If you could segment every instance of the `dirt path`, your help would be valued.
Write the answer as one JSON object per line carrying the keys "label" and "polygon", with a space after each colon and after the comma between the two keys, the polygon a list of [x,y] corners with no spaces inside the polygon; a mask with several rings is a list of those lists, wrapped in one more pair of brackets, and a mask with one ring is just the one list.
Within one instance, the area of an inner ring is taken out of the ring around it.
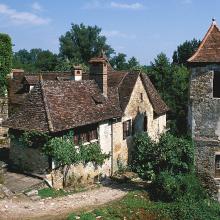
{"label": "dirt path", "polygon": [[0,201],[0,219],[5,220],[5,219],[9,220],[42,219],[64,219],[65,216],[72,211],[79,209],[88,209],[89,207],[93,207],[101,205],[121,198],[126,195],[127,191],[126,189],[120,189],[116,187],[110,187],[104,186],[97,189],[94,189],[90,191],[78,193],[59,198],[51,199],[39,200],[41,201],[19,200],[18,199],[4,200]]}

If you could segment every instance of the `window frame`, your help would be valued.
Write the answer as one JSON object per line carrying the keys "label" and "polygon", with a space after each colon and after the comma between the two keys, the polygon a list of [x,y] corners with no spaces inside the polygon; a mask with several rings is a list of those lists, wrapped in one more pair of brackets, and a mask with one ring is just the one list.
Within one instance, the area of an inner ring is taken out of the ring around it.
{"label": "window frame", "polygon": [[132,121],[133,120],[129,119],[125,121],[123,121],[123,140],[124,140],[129,137],[132,136]]}
{"label": "window frame", "polygon": [[212,97],[218,99],[220,98],[220,90],[219,86],[220,80],[220,70],[216,71],[213,71],[213,75],[212,86]]}

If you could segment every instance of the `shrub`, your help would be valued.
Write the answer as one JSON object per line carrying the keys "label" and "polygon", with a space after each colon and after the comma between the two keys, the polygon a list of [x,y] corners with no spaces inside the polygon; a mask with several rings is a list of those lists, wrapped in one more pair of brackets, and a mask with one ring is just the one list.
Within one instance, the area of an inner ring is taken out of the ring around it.
{"label": "shrub", "polygon": [[157,157],[157,155],[158,157],[156,144],[150,139],[148,135],[144,133],[139,133],[141,134],[137,134],[134,138],[134,149],[132,153],[131,169],[135,172],[142,178],[147,179],[152,179],[155,175],[154,168],[156,165]]}
{"label": "shrub", "polygon": [[168,202],[176,201],[180,199],[180,201],[183,197],[187,198],[190,198],[190,200],[202,200],[208,198],[206,193],[201,184],[197,178],[194,174],[181,174],[175,175],[171,174],[167,171],[165,171],[156,176],[155,180],[152,183],[150,188],[151,196],[152,198],[163,201]]}
{"label": "shrub", "polygon": [[131,167],[133,171],[138,173],[140,177],[151,180],[159,173],[164,171],[168,171],[175,174],[182,173],[188,173],[192,170],[193,166],[193,161],[194,155],[193,150],[193,146],[191,141],[186,139],[174,137],[174,136],[168,133],[164,134],[160,139],[159,143],[156,143],[151,140],[146,133],[142,133],[135,136],[134,141],[134,150],[132,156]]}

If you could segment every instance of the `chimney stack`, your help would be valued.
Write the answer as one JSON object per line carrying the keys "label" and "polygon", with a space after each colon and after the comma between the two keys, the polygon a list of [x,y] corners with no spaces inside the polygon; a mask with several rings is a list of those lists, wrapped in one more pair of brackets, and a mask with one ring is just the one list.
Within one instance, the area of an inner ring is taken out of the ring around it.
{"label": "chimney stack", "polygon": [[80,66],[74,66],[72,69],[73,74],[75,82],[76,81],[81,81],[82,79],[82,67]]}
{"label": "chimney stack", "polygon": [[91,79],[95,80],[102,92],[105,97],[107,97],[108,88],[107,87],[107,68],[108,60],[106,56],[102,53],[103,54],[99,57],[95,57],[90,59],[89,64],[90,62],[90,74],[89,72],[90,79]]}

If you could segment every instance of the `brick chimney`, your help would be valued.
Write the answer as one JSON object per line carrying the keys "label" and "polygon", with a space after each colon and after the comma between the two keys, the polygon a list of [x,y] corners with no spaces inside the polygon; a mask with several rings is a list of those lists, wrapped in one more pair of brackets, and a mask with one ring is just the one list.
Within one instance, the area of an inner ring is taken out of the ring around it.
{"label": "brick chimney", "polygon": [[89,76],[91,80],[92,79],[95,80],[102,92],[105,97],[107,97],[107,72],[108,60],[106,56],[102,53],[103,54],[99,57],[95,57],[90,59],[89,64],[90,62],[90,72]]}
{"label": "brick chimney", "polygon": [[74,66],[72,69],[72,71],[74,78],[75,81],[79,81],[82,80],[82,67],[80,66]]}

